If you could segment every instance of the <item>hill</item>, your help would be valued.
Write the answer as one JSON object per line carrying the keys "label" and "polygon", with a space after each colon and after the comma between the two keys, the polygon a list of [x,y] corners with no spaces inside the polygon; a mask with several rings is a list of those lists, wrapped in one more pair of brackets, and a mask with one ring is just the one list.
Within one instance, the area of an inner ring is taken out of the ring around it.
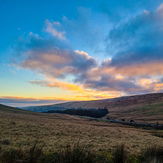
{"label": "hill", "polygon": [[25,113],[29,112],[21,109],[8,106],[0,104],[0,111],[2,111],[8,113],[20,113],[21,112]]}
{"label": "hill", "polygon": [[29,107],[25,109],[36,111],[42,112],[40,111],[54,110],[57,108],[64,108],[68,109],[73,108],[80,108],[78,107],[85,108],[102,108],[107,107],[109,111],[109,114],[105,117],[108,117],[112,119],[124,119],[129,120],[133,119],[140,122],[150,122],[154,123],[158,121],[163,124],[163,93],[157,93],[155,94],[136,95],[134,96],[126,96],[117,98],[100,100],[86,101],[69,102],[58,104],[52,105]]}
{"label": "hill", "polygon": [[1,151],[4,151],[12,149],[30,149],[37,140],[43,145],[46,152],[56,149],[56,150],[67,146],[68,143],[73,144],[79,141],[83,144],[87,145],[96,151],[105,151],[113,149],[119,144],[124,143],[126,145],[128,152],[134,153],[138,153],[145,148],[150,145],[163,146],[162,135],[162,131],[150,130],[144,130],[140,128],[135,128],[133,127],[115,123],[110,123],[106,122],[83,119],[69,115],[40,113],[25,111],[19,109],[6,106],[0,104],[0,147]]}

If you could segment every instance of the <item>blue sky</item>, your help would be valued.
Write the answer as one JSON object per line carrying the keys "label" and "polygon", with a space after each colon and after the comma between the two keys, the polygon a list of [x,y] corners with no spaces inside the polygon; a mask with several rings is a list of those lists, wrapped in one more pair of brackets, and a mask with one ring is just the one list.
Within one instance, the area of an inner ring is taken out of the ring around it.
{"label": "blue sky", "polygon": [[163,4],[161,0],[120,0],[113,1],[109,0],[70,1],[38,0],[33,1],[29,0],[0,0],[0,82],[0,103],[7,104],[13,106],[23,106],[43,104],[52,104],[58,102],[81,100],[92,100],[117,97],[127,95],[151,93],[163,91]]}

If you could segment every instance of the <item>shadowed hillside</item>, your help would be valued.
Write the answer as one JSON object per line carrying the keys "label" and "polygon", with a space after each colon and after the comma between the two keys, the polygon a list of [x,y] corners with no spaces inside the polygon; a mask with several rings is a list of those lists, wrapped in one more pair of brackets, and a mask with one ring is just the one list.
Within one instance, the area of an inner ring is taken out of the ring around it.
{"label": "shadowed hillside", "polygon": [[144,95],[128,96],[110,99],[100,100],[88,101],[84,101],[70,102],[52,105],[43,106],[35,107],[31,107],[27,108],[36,111],[52,110],[56,108],[67,108],[65,109],[72,108],[80,108],[78,107],[85,108],[102,108],[107,107],[109,111],[108,117],[112,119],[120,119],[124,118],[128,120],[133,119],[139,121],[153,122],[154,123],[157,121],[163,123],[163,93],[158,93],[156,94],[148,94]]}

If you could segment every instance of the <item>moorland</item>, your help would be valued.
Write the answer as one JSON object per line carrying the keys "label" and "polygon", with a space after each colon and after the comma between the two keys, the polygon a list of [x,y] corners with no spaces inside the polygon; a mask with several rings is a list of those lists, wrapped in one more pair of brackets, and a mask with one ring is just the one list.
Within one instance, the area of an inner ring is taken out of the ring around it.
{"label": "moorland", "polygon": [[[63,154],[67,158],[66,151],[69,156],[71,152],[76,155],[74,149],[81,154],[84,150],[80,147],[84,145],[84,149],[88,149],[92,152],[85,156],[87,156],[87,162],[92,162],[88,158],[96,158],[96,162],[115,162],[115,153],[119,148],[119,154],[122,154],[121,158],[128,156],[128,162],[142,162],[148,161],[149,157],[145,160],[141,159],[145,156],[147,149],[152,149],[153,154],[149,154],[155,156],[150,160],[159,158],[160,163],[162,161],[163,149],[163,130],[148,129],[138,128],[117,123],[111,123],[98,120],[85,119],[69,115],[64,114],[50,113],[52,114],[34,112],[10,107],[4,105],[0,105],[0,157],[2,162],[19,162],[17,161],[28,162],[40,162],[36,159],[25,159],[21,158],[28,153],[36,151],[39,156],[44,156],[42,162],[54,162],[54,157],[56,153],[63,158]],[[111,115],[108,116],[119,118],[125,118],[141,120],[153,122],[158,121],[162,122],[162,104],[161,100],[163,96],[162,94],[157,94],[157,97],[151,102],[154,95],[148,98],[148,103],[146,98],[138,102],[136,100],[137,97],[134,98],[135,104],[129,100],[128,101],[128,106],[126,103],[122,106],[123,99],[115,99],[122,105],[115,106],[111,109],[111,105],[107,106]],[[37,154],[34,154],[29,156],[35,158]],[[133,108],[135,109],[135,113],[130,113]],[[59,162],[66,162],[66,159],[61,161]],[[88,102],[85,102],[84,108]],[[122,162],[126,162],[126,160],[121,160]],[[37,147],[40,150],[36,150],[36,145]],[[152,110],[152,115],[146,113],[151,113]],[[43,154],[38,153],[43,151]],[[69,147],[73,148],[71,151]],[[118,113],[115,112],[119,109]],[[95,101],[89,103],[95,103]],[[107,105],[105,104],[101,108]],[[158,110],[160,112],[156,114]],[[96,154],[98,158],[94,156]],[[7,158],[11,158],[8,161]],[[159,154],[156,152],[160,151]],[[48,156],[48,161],[46,160]],[[72,160],[68,162],[73,162]],[[80,144],[79,148],[78,144]]]}

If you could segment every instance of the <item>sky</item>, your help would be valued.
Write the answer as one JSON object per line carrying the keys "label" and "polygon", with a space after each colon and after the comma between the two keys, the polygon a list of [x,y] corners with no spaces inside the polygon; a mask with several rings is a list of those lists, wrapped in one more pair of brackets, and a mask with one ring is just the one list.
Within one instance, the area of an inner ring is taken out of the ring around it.
{"label": "sky", "polygon": [[163,4],[162,0],[85,0],[80,1],[70,0],[69,1],[63,0],[58,1],[54,0],[13,0],[0,0],[0,103],[16,107],[40,105],[51,104],[70,101],[93,100],[112,98],[140,94],[163,92]]}

